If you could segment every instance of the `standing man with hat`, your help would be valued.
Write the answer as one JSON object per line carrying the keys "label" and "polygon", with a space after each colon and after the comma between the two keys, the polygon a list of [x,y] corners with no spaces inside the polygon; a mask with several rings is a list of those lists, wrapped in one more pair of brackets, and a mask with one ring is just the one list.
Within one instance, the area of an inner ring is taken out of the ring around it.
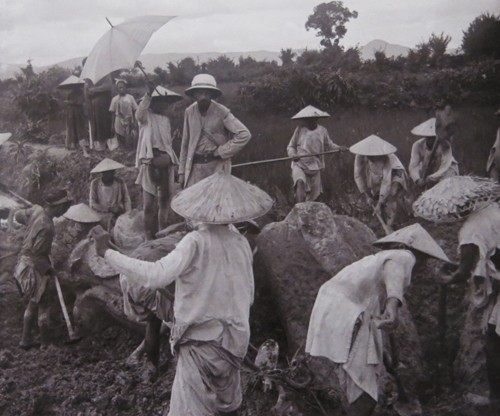
{"label": "standing man with hat", "polygon": [[391,229],[399,213],[404,211],[408,187],[406,170],[398,158],[394,154],[398,149],[394,146],[376,135],[372,135],[350,147],[350,151],[355,154],[354,179],[359,191],[363,194],[374,211],[387,225],[388,229]]}
{"label": "standing man with hat", "polygon": [[92,180],[90,185],[89,206],[100,214],[108,231],[118,216],[131,210],[131,201],[126,183],[122,179],[115,177],[115,171],[125,167],[124,165],[108,158],[105,158],[92,169],[90,173],[101,173],[101,176]]}
{"label": "standing man with hat", "polygon": [[22,338],[19,344],[20,348],[27,349],[40,345],[32,339],[32,331],[35,326],[35,321],[38,321],[41,341],[46,344],[49,333],[48,327],[49,319],[49,299],[47,287],[50,283],[53,272],[50,257],[51,249],[54,236],[54,229],[53,218],[60,216],[68,209],[71,199],[66,190],[58,190],[46,196],[44,208],[36,204],[29,208],[16,211],[14,217],[16,221],[27,226],[14,276],[23,295],[28,301],[24,314]]}
{"label": "standing man with hat", "polygon": [[418,224],[414,224],[397,231],[375,242],[383,251],[367,256],[345,268],[321,286],[311,314],[305,350],[313,356],[325,357],[336,364],[336,374],[349,403],[348,416],[369,416],[373,414],[378,399],[379,381],[385,370],[383,358],[384,347],[382,330],[393,330],[397,324],[398,310],[404,303],[404,294],[410,283],[415,263],[424,263],[429,256],[449,263],[449,259],[432,237]]}
{"label": "standing man with hat", "polygon": [[[318,125],[318,118],[329,118],[329,114],[314,107],[309,105],[292,117],[292,120],[299,120],[300,123],[295,130],[287,149],[288,156],[293,157],[317,154],[325,152],[327,150],[336,150],[341,148],[332,142],[325,127]],[[296,203],[307,201],[315,201],[322,192],[321,170],[325,169],[324,155],[318,156],[302,157],[293,160],[291,165],[292,171],[292,176]]]}
{"label": "standing man with hat", "polygon": [[[495,142],[492,147],[487,161],[486,170],[489,177],[497,182],[500,182],[500,126],[497,130]],[[500,108],[495,113],[496,116],[500,116]]]}
{"label": "standing man with hat", "polygon": [[134,114],[138,107],[134,97],[130,94],[127,93],[127,82],[123,79],[115,79],[115,86],[118,94],[113,97],[110,104],[109,110],[112,116],[112,133],[114,133],[119,144],[126,146],[133,147],[134,143],[133,131],[135,124]]}
{"label": "standing man with hat", "polygon": [[215,78],[208,74],[198,74],[193,79],[190,87],[184,92],[197,101],[185,110],[182,142],[181,147],[179,173],[179,182],[184,188],[192,185],[209,176],[215,172],[223,170],[230,171],[231,159],[247,144],[251,137],[249,130],[231,113],[229,109],[215,101],[223,93],[217,87]]}
{"label": "standing man with hat", "polygon": [[272,200],[264,191],[224,172],[218,172],[179,193],[172,201],[172,210],[198,224],[198,229],[187,234],[171,253],[154,263],[130,258],[108,248],[109,236],[94,232],[97,253],[104,256],[107,262],[119,272],[147,288],[160,289],[175,281],[174,325],[171,331],[171,343],[173,351],[178,355],[177,367],[171,395],[169,416],[235,414],[242,401],[240,367],[247,350],[250,336],[249,315],[254,293],[254,284],[252,266],[252,252],[246,239],[229,224],[256,218],[266,213],[272,207]]}
{"label": "standing man with hat", "polygon": [[444,179],[459,174],[458,163],[452,154],[451,139],[451,135],[442,134],[439,138],[436,127],[436,118],[434,117],[420,124],[412,129],[411,133],[421,137],[412,145],[411,155],[409,165],[409,174],[414,183],[419,187],[424,188],[429,188]]}
{"label": "standing man with hat", "polygon": [[147,92],[142,99],[136,113],[136,118],[139,124],[139,138],[136,156],[136,167],[139,171],[138,176],[135,183],[141,185],[143,192],[144,226],[145,232],[148,239],[154,239],[156,233],[167,225],[168,209],[168,204],[174,192],[174,184],[175,170],[179,163],[177,156],[172,147],[171,125],[167,113],[170,104],[182,100],[182,96],[163,87],[150,84]]}

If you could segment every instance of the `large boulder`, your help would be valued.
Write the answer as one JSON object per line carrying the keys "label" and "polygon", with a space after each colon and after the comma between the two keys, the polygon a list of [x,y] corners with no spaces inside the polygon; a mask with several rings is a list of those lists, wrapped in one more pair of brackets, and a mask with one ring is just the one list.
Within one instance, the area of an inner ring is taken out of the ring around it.
{"label": "large boulder", "polygon": [[[262,285],[268,284],[286,335],[288,354],[292,355],[305,346],[310,315],[320,286],[346,266],[377,251],[372,244],[377,238],[368,227],[356,219],[341,215],[334,215],[325,204],[313,202],[298,203],[283,221],[269,224],[263,229],[257,240],[262,275],[256,277],[257,288]],[[421,349],[416,329],[406,305],[400,311],[400,324],[393,339],[400,340],[401,345],[396,346],[400,354],[399,375],[410,397],[415,397],[416,382],[422,374]],[[330,397],[338,397],[339,386],[333,371],[333,364],[324,358],[312,358],[309,366],[314,375],[315,389],[330,391]],[[395,391],[395,385],[389,388],[391,378],[387,376],[384,383],[389,390]],[[387,348],[391,343],[385,342]]]}
{"label": "large boulder", "polygon": [[376,238],[373,232],[361,222],[353,218],[334,214],[325,204],[313,202],[298,203],[283,221],[269,224],[262,230],[257,240],[259,255],[265,266],[265,273],[275,297],[281,321],[285,328],[289,351],[293,352],[305,344],[310,314],[320,286],[346,266],[359,259],[376,251],[371,244]]}

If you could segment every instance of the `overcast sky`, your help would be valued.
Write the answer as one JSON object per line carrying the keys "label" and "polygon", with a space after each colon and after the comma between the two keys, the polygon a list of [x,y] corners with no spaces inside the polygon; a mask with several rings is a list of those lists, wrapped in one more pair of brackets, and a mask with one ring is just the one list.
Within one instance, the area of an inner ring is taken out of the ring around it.
{"label": "overcast sky", "polygon": [[[94,44],[108,28],[105,16],[116,24],[130,17],[149,14],[172,15],[178,16],[154,34],[143,53],[185,52],[239,52],[259,50],[278,51],[283,48],[319,48],[319,40],[312,31],[305,31],[305,22],[320,0],[0,0],[0,62],[21,64],[32,58],[34,66],[48,65],[72,58],[87,55]],[[359,17],[347,24],[348,33],[342,43],[346,46],[364,45],[373,39],[381,39],[391,43],[412,47],[428,38],[433,32],[437,34],[444,32],[452,37],[450,48],[460,47],[463,32],[476,16],[484,12],[500,14],[500,0],[344,0],[344,5],[359,12]]]}

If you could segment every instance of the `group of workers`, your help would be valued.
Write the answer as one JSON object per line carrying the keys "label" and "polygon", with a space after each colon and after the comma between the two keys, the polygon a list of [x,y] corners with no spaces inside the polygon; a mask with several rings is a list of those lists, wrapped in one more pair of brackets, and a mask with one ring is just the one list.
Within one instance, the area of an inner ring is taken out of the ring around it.
{"label": "group of workers", "polygon": [[[173,152],[171,129],[165,108],[181,96],[162,87],[151,85],[135,111],[139,130],[136,163],[139,172],[136,183],[142,186],[145,217],[145,228],[149,238],[166,225],[166,211],[170,207],[184,217],[192,229],[169,254],[155,262],[134,259],[111,249],[109,234],[98,227],[90,231],[96,250],[116,272],[127,276],[130,282],[153,291],[160,290],[175,282],[174,318],[171,329],[171,347],[178,360],[168,416],[236,415],[242,401],[240,370],[250,340],[249,313],[254,293],[252,251],[248,242],[232,224],[254,219],[266,213],[273,204],[267,193],[229,174],[231,159],[251,140],[250,132],[227,108],[215,101],[221,94],[213,76],[199,73],[185,93],[195,100],[185,111],[180,158]],[[429,256],[449,262],[441,248],[420,225],[415,224],[392,233],[374,243],[385,250],[347,266],[321,287],[312,311],[305,352],[328,358],[337,365],[337,375],[350,403],[349,415],[372,415],[378,398],[378,384],[382,366],[382,330],[390,330],[395,326],[405,290],[409,286],[414,265]],[[113,176],[120,164],[107,159],[92,170],[103,175],[92,182],[89,203],[93,211],[81,204],[68,210],[72,201],[66,190],[47,195],[44,208],[36,206],[16,212],[15,220],[28,226],[15,274],[21,290],[28,300],[20,346],[27,349],[36,345],[32,333],[37,316],[43,343],[46,330],[46,292],[55,271],[49,257],[55,234],[53,218],[63,215],[66,219],[87,224],[101,223],[104,213],[114,217],[130,209],[130,199],[125,183]],[[494,257],[500,248],[500,208],[493,202],[485,209],[471,209],[459,236],[460,264],[456,273],[440,278],[443,283],[473,281],[476,295],[481,288],[483,297],[478,307],[485,309],[488,373],[492,403],[500,401],[500,303],[498,295],[498,266]],[[406,171],[395,155],[396,147],[376,136],[370,136],[349,148],[356,156],[354,171],[357,187],[373,203],[375,211],[392,227],[399,204],[409,187]],[[317,120],[328,114],[309,105],[292,118],[301,120],[287,149],[292,162],[292,174],[297,201],[314,201],[322,191],[320,172],[325,166],[323,152],[340,150]],[[409,175],[417,185],[425,189],[459,173],[451,151],[453,124],[447,120],[449,108],[411,131],[424,137],[413,145]],[[120,96],[114,103],[118,113],[135,107]],[[121,117],[115,117],[115,130],[118,134],[130,132],[131,124],[122,124]],[[172,199],[175,168],[183,189]],[[78,235],[89,228],[79,227],[74,234]]]}

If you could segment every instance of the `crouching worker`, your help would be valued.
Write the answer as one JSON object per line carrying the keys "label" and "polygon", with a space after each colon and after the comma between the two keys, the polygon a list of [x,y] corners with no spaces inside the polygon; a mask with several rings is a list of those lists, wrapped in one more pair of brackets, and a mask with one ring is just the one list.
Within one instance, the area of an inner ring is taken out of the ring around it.
{"label": "crouching worker", "polygon": [[131,201],[128,189],[126,184],[122,179],[115,177],[116,170],[124,168],[124,164],[105,158],[97,165],[92,169],[90,173],[101,173],[101,177],[95,178],[90,185],[89,206],[100,214],[103,226],[110,231],[118,217],[124,213],[131,210]]}
{"label": "crouching worker", "polygon": [[374,213],[386,224],[387,231],[392,232],[394,224],[405,210],[408,196],[408,183],[406,170],[398,158],[393,154],[398,150],[393,145],[375,135],[372,135],[350,147],[350,151],[355,154],[354,179],[358,189],[365,197],[369,205],[374,209]]}
{"label": "crouching worker", "polygon": [[37,320],[40,333],[40,338],[43,344],[48,343],[49,327],[49,298],[47,289],[51,282],[54,271],[51,265],[50,255],[54,234],[53,218],[60,216],[67,210],[71,203],[71,199],[65,190],[59,190],[48,195],[45,199],[45,208],[37,205],[15,212],[14,217],[16,221],[26,226],[26,233],[24,237],[17,265],[15,269],[14,275],[23,296],[27,299],[28,303],[24,313],[22,339],[18,345],[25,350],[41,345],[33,339],[32,332]]}
{"label": "crouching worker", "polygon": [[182,96],[163,87],[150,84],[149,89],[142,99],[136,113],[136,117],[139,124],[139,139],[136,156],[136,166],[139,171],[136,183],[142,187],[143,193],[144,225],[146,235],[148,239],[153,239],[158,231],[166,227],[169,208],[168,204],[173,194],[174,189],[175,169],[180,164],[172,146],[171,124],[167,114],[168,106],[175,101],[182,100]]}
{"label": "crouching worker", "polygon": [[130,258],[108,248],[109,236],[94,232],[96,251],[117,271],[126,275],[133,281],[151,289],[162,289],[175,281],[174,324],[171,333],[171,344],[173,352],[178,355],[176,373],[172,389],[169,416],[235,414],[242,401],[240,367],[247,350],[250,335],[249,322],[249,310],[253,300],[254,286],[252,266],[252,252],[246,239],[229,224],[259,217],[271,208],[272,200],[264,191],[224,172],[218,172],[179,193],[172,201],[172,209],[182,216],[200,224],[196,230],[187,234],[170,254],[155,262],[148,262]]}
{"label": "crouching worker", "polygon": [[423,262],[428,255],[449,263],[444,252],[426,231],[418,223],[397,231],[373,243],[385,249],[373,255],[367,256],[343,269],[320,288],[311,314],[305,350],[313,356],[325,357],[336,364],[336,373],[350,406],[347,414],[353,416],[367,416],[373,414],[378,398],[379,380],[384,371],[383,352],[383,330],[392,331],[397,324],[398,309],[404,302],[404,292],[410,284],[413,269],[416,262]]}
{"label": "crouching worker", "polygon": [[[329,114],[314,107],[309,105],[292,117],[292,120],[299,120],[300,124],[295,130],[287,149],[288,157],[297,157],[291,163],[293,184],[295,192],[295,199],[296,203],[307,201],[314,201],[319,197],[322,192],[321,170],[325,168],[324,156],[318,154],[330,150],[340,150],[340,147],[333,143],[325,127],[318,125],[318,118],[329,118]],[[308,157],[298,157],[298,156],[308,156]]]}

